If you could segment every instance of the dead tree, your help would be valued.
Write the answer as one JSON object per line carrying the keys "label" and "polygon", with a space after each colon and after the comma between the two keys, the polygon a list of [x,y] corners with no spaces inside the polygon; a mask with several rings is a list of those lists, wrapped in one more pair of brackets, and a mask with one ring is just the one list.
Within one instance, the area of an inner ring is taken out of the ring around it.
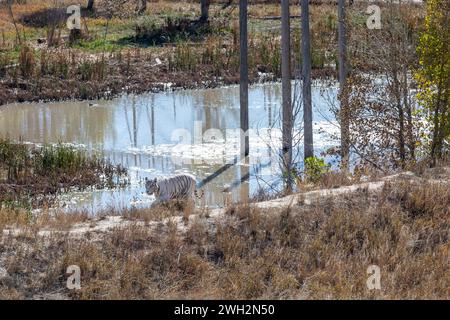
{"label": "dead tree", "polygon": [[239,9],[239,17],[240,39],[240,117],[241,139],[241,157],[247,157],[249,153],[249,140],[248,133],[249,125],[248,102],[248,85],[249,81],[248,76],[248,43],[247,10],[247,0],[240,0]]}
{"label": "dead tree", "polygon": [[339,81],[340,87],[339,91],[340,109],[340,116],[341,150],[342,169],[348,170],[350,137],[349,134],[349,120],[348,103],[346,95],[346,88],[345,90],[347,76],[346,45],[345,0],[338,0],[338,21],[339,19],[338,30],[339,66]]}
{"label": "dead tree", "polygon": [[286,175],[286,183],[285,187],[287,194],[292,191],[292,132],[293,120],[291,94],[291,81],[290,58],[290,23],[289,0],[282,0],[282,39],[281,37],[282,45],[282,50],[281,54],[282,64],[282,138],[282,149],[283,169]]}

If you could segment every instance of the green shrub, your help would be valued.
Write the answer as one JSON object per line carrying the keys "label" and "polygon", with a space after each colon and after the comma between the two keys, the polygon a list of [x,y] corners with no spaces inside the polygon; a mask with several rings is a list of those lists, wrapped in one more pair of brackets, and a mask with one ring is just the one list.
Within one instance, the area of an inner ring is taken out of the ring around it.
{"label": "green shrub", "polygon": [[312,183],[316,183],[320,181],[325,174],[329,172],[330,166],[323,160],[325,159],[314,157],[310,157],[305,160],[305,165],[304,174],[305,180]]}

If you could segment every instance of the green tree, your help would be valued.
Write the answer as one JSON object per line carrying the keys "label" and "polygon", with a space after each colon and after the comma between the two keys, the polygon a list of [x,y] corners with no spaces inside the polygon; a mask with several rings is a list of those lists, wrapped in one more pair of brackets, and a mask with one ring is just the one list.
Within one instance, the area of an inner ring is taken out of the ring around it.
{"label": "green tree", "polygon": [[424,30],[421,36],[418,47],[419,63],[419,68],[416,73],[416,80],[418,84],[419,91],[417,96],[420,103],[429,118],[431,126],[431,138],[430,155],[434,166],[437,159],[443,156],[444,148],[450,137],[450,97],[449,93],[450,83],[450,58],[449,45],[450,39],[449,16],[450,3],[446,0],[427,0],[427,14],[425,20]]}

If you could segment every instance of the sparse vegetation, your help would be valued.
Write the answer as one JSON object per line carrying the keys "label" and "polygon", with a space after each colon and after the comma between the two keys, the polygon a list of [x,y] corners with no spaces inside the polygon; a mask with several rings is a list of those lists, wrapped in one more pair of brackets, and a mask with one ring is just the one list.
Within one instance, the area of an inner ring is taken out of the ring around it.
{"label": "sparse vegetation", "polygon": [[[222,218],[192,217],[190,224],[184,232],[174,222],[163,220],[156,229],[150,227],[152,219],[143,224],[137,220],[122,227],[99,233],[87,231],[80,237],[56,233],[39,234],[39,230],[58,229],[64,230],[75,222],[90,222],[84,215],[30,218],[3,209],[0,215],[0,230],[10,230],[13,226],[22,230],[15,236],[4,234],[0,242],[0,264],[7,272],[0,279],[0,297],[4,299],[19,298],[124,299],[200,299],[207,298],[254,299],[449,299],[446,277],[448,267],[450,195],[448,184],[437,185],[396,182],[387,184],[379,194],[358,193],[351,196],[316,202],[308,206],[293,204],[288,208],[264,210],[251,205],[230,206]],[[74,264],[79,265],[82,271],[82,290],[69,291],[65,286],[65,272],[67,267]],[[369,291],[366,286],[368,265],[379,265],[382,273],[382,290]]]}
{"label": "sparse vegetation", "polygon": [[[65,17],[60,8],[53,8],[53,2],[42,1],[38,4],[13,5],[13,9],[18,17],[19,35],[23,33],[27,43],[18,43],[16,32],[0,25],[4,38],[0,52],[0,74],[4,80],[0,84],[0,104],[16,101],[109,98],[122,92],[158,91],[164,89],[160,82],[170,82],[181,88],[189,88],[237,83],[239,55],[237,13],[232,6],[221,10],[222,4],[211,4],[208,24],[198,21],[200,5],[193,3],[183,3],[181,13],[176,2],[165,1],[152,4],[152,9],[137,18],[134,6],[126,2],[117,6],[104,0],[95,4],[96,11],[82,10],[83,36],[72,43],[68,41],[68,31],[65,27]],[[279,20],[274,17],[280,14],[277,3],[264,3],[254,2],[250,7],[250,81],[254,82],[261,79],[259,72],[266,73],[263,80],[277,80],[281,74],[280,39]],[[313,76],[317,78],[335,78],[336,56],[337,13],[333,4],[322,4],[311,8],[312,34],[312,60]],[[349,8],[349,18],[352,22],[351,61],[358,69],[379,70],[379,63],[368,64],[365,49],[379,45],[379,39],[368,38],[364,18],[361,14],[363,8],[356,5]],[[300,33],[297,25],[293,23],[292,56],[292,74],[297,77],[300,60]],[[411,9],[406,22],[414,33],[419,30],[423,16],[421,7],[403,4]],[[121,58],[131,53],[132,57],[126,64],[127,72],[123,74]],[[292,15],[298,15],[299,9],[297,5],[292,5]],[[44,89],[50,84],[59,86],[50,92]],[[41,73],[38,68],[44,64],[48,67]],[[109,11],[104,13],[103,2],[108,5]],[[366,39],[362,48],[360,38]],[[6,11],[2,15],[9,19]]]}
{"label": "sparse vegetation", "polygon": [[427,14],[425,22],[425,29],[420,38],[419,45],[417,49],[419,53],[419,69],[416,74],[416,78],[420,89],[418,96],[419,101],[432,124],[432,132],[430,148],[430,155],[434,162],[445,154],[445,146],[450,143],[450,95],[449,91],[450,81],[450,50],[449,46],[450,34],[449,12],[450,6],[448,2],[439,0],[427,1]]}
{"label": "sparse vegetation", "polygon": [[[333,171],[323,158],[313,157],[312,117],[303,115],[311,130],[289,126],[283,118],[282,133],[295,131],[296,140],[310,136],[303,166],[285,163],[286,191],[261,189],[252,200],[214,210],[177,200],[148,208],[107,209],[94,216],[82,211],[69,212],[51,206],[62,192],[126,185],[126,168],[113,165],[100,156],[65,144],[43,146],[0,138],[0,299],[308,299],[450,299],[448,280],[450,204],[448,56],[448,6],[444,0],[428,0],[426,7],[415,3],[377,3],[382,9],[384,29],[374,30],[366,28],[366,4],[357,2],[347,8],[347,58],[338,60],[349,72],[337,79],[337,10],[334,2],[311,2],[311,76],[333,86],[341,79],[337,106],[330,106],[337,124],[348,123],[348,134],[341,149],[332,147],[320,156],[338,156],[345,168]],[[238,12],[233,4],[219,1],[157,1],[148,6],[146,1],[89,0],[82,10],[82,30],[70,31],[66,28],[66,7],[75,1],[31,0],[0,3],[0,105],[12,102],[110,98],[119,94],[182,88],[211,87],[239,82],[240,60]],[[249,5],[249,82],[278,80],[281,75],[280,5],[278,1],[254,0]],[[294,92],[293,117],[286,101],[291,97],[289,77],[300,79],[302,37],[297,20],[292,24],[290,75],[283,80],[283,114],[294,120],[311,104]],[[141,147],[137,138],[150,132],[138,129],[139,120],[146,118],[133,98],[133,125],[128,124],[127,102],[123,103],[134,163],[145,161],[134,151]],[[66,289],[66,270],[71,264],[81,267],[81,290]],[[381,290],[367,290],[367,267],[375,264],[381,268]],[[146,110],[152,139],[156,140],[154,113],[156,108],[153,98]],[[287,146],[270,148],[270,152],[284,154],[293,148],[292,136]],[[283,8],[283,25],[288,33],[288,1]],[[298,19],[300,9],[297,3],[291,5],[291,19]],[[347,171],[348,148],[357,164]],[[290,174],[295,177],[299,193],[292,194]],[[269,127],[279,125],[269,108]],[[309,83],[309,67],[305,68],[303,83]],[[253,174],[243,168],[241,182]],[[98,111],[99,104],[88,102],[88,107]],[[213,123],[209,108],[204,118]],[[178,109],[173,98],[173,119]],[[126,135],[123,130],[110,135]],[[289,74],[288,64],[282,74]]]}
{"label": "sparse vegetation", "polygon": [[114,166],[97,156],[89,156],[83,151],[77,150],[72,147],[63,145],[38,147],[0,139],[0,207],[13,207],[33,208],[47,206],[51,204],[58,192],[65,191],[75,188],[79,190],[92,186],[100,187],[107,186],[111,187],[122,184],[120,178],[126,174],[126,170],[120,166]]}

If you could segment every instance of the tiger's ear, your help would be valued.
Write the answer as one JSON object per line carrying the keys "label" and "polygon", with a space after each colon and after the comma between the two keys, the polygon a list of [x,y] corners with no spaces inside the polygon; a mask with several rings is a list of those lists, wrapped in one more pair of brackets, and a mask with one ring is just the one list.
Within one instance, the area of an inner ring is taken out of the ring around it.
{"label": "tiger's ear", "polygon": [[157,178],[155,178],[153,182],[156,183],[157,183]]}

